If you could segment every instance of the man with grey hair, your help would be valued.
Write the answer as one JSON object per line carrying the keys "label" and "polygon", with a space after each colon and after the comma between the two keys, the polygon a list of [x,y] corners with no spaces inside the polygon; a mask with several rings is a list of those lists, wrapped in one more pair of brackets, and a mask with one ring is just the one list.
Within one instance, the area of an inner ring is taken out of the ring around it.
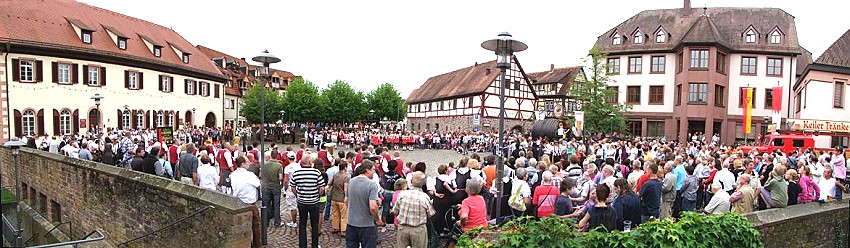
{"label": "man with grey hair", "polygon": [[[483,197],[479,193],[483,185],[483,181],[476,179],[469,179],[466,183],[466,191],[470,195],[462,201],[459,213],[459,219],[456,224],[461,227],[461,231],[466,231],[476,227],[487,226],[488,224],[487,220],[486,205]],[[398,246],[402,248],[406,246]]]}
{"label": "man with grey hair", "polygon": [[[511,192],[505,192],[505,196],[508,197],[519,191],[519,196],[523,198],[523,202],[527,207],[531,201],[531,191],[530,186],[527,182],[528,175],[527,171],[523,168],[519,168],[515,171],[516,177],[512,184]],[[513,211],[515,216],[522,216],[526,214],[524,212],[520,213]],[[526,208],[527,211],[530,208]]]}
{"label": "man with grey hair", "polygon": [[637,182],[641,176],[645,173],[642,169],[641,161],[639,160],[636,160],[632,161],[632,172],[628,175],[627,180],[633,191],[638,192],[637,186]]}
{"label": "man with grey hair", "polygon": [[730,195],[726,192],[722,190],[722,186],[718,183],[712,183],[711,187],[711,191],[713,195],[711,199],[704,209],[704,212],[711,214],[722,214],[730,211]]}
{"label": "man with grey hair", "polygon": [[[392,212],[397,215],[398,227],[396,235],[396,247],[426,247],[428,242],[428,236],[427,223],[429,218],[435,214],[435,210],[431,204],[429,196],[422,189],[425,183],[426,178],[423,172],[417,171],[412,174],[411,179],[412,188],[399,193],[396,203],[393,207]],[[467,189],[472,185],[471,181],[467,181]]]}
{"label": "man with grey hair", "polygon": [[673,161],[667,161],[663,168],[664,178],[662,184],[662,201],[660,217],[662,218],[671,217],[672,215],[672,207],[674,202],[677,197],[677,192],[675,188],[676,184],[677,177],[673,171]]}
{"label": "man with grey hair", "polygon": [[[617,178],[614,176],[615,172],[615,170],[613,166],[609,165],[605,165],[602,169],[602,179],[601,183],[609,186],[609,190],[614,188],[614,182]],[[609,197],[607,201],[612,202],[617,196],[616,192],[612,190]]]}

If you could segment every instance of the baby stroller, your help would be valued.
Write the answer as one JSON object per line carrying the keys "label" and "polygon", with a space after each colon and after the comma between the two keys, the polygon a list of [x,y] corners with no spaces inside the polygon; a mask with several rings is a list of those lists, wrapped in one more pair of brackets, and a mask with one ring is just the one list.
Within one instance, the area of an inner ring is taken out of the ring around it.
{"label": "baby stroller", "polygon": [[453,205],[446,213],[444,217],[446,221],[447,225],[443,230],[438,230],[439,239],[441,243],[444,243],[443,248],[447,248],[451,246],[451,244],[456,244],[458,240],[463,233],[462,229],[456,223],[459,218],[460,205]]}

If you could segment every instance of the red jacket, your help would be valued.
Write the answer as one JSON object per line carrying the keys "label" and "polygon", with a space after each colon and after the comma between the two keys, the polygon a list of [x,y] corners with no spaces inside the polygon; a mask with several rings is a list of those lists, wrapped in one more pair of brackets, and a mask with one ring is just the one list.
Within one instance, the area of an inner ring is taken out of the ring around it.
{"label": "red jacket", "polygon": [[399,159],[396,159],[397,165],[396,169],[395,167],[395,172],[399,175],[404,175],[404,166],[403,162],[401,158],[397,158]]}
{"label": "red jacket", "polygon": [[325,168],[327,168],[331,166],[331,163],[328,158],[328,151],[326,150],[321,150],[318,152],[318,156],[323,162],[324,169]]}
{"label": "red jacket", "polygon": [[299,149],[301,150],[298,150],[296,154],[296,158],[295,162],[298,163],[300,163],[301,160],[305,150],[303,149]]}
{"label": "red jacket", "polygon": [[176,165],[176,164],[178,160],[178,153],[179,147],[175,145],[173,145],[169,147],[168,155],[169,157],[169,161],[172,165]]}
{"label": "red jacket", "polygon": [[225,149],[220,149],[215,156],[217,162],[221,169],[231,169],[231,166],[227,163],[225,155]]}

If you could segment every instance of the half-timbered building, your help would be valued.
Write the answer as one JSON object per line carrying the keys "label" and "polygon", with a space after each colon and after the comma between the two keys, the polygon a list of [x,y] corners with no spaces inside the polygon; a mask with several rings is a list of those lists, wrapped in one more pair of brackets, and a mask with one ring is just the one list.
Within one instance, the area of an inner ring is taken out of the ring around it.
{"label": "half-timbered building", "polygon": [[529,73],[528,75],[532,83],[533,89],[538,97],[537,101],[536,110],[545,112],[545,118],[558,118],[562,116],[570,116],[578,108],[574,99],[569,93],[570,89],[580,79],[584,79],[584,74],[581,66],[574,67],[556,68],[553,63],[548,71]]}
{"label": "half-timbered building", "polygon": [[[495,60],[480,64],[476,63],[472,66],[429,78],[424,84],[410,94],[406,101],[408,105],[408,129],[416,131],[471,131],[475,130],[488,131],[494,131],[498,129],[498,121],[500,105],[499,94],[500,71]],[[536,96],[532,89],[529,78],[523,70],[517,59],[513,56],[510,68],[506,70],[505,109],[505,129],[523,129],[531,124],[531,120],[536,104]]]}

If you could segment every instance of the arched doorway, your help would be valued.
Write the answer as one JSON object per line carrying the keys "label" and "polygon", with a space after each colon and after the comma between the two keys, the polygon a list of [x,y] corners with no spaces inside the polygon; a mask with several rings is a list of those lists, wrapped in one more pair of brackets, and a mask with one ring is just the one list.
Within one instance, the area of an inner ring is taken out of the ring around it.
{"label": "arched doorway", "polygon": [[97,128],[101,126],[101,121],[100,114],[97,109],[91,109],[88,114],[89,127],[87,128],[96,130]]}
{"label": "arched doorway", "polygon": [[212,113],[208,113],[205,118],[205,127],[215,127],[216,125],[216,118],[214,114]]}
{"label": "arched doorway", "polygon": [[185,122],[187,126],[192,127],[193,127],[194,123],[193,118],[193,114],[191,110],[187,111],[185,113],[184,123]]}

